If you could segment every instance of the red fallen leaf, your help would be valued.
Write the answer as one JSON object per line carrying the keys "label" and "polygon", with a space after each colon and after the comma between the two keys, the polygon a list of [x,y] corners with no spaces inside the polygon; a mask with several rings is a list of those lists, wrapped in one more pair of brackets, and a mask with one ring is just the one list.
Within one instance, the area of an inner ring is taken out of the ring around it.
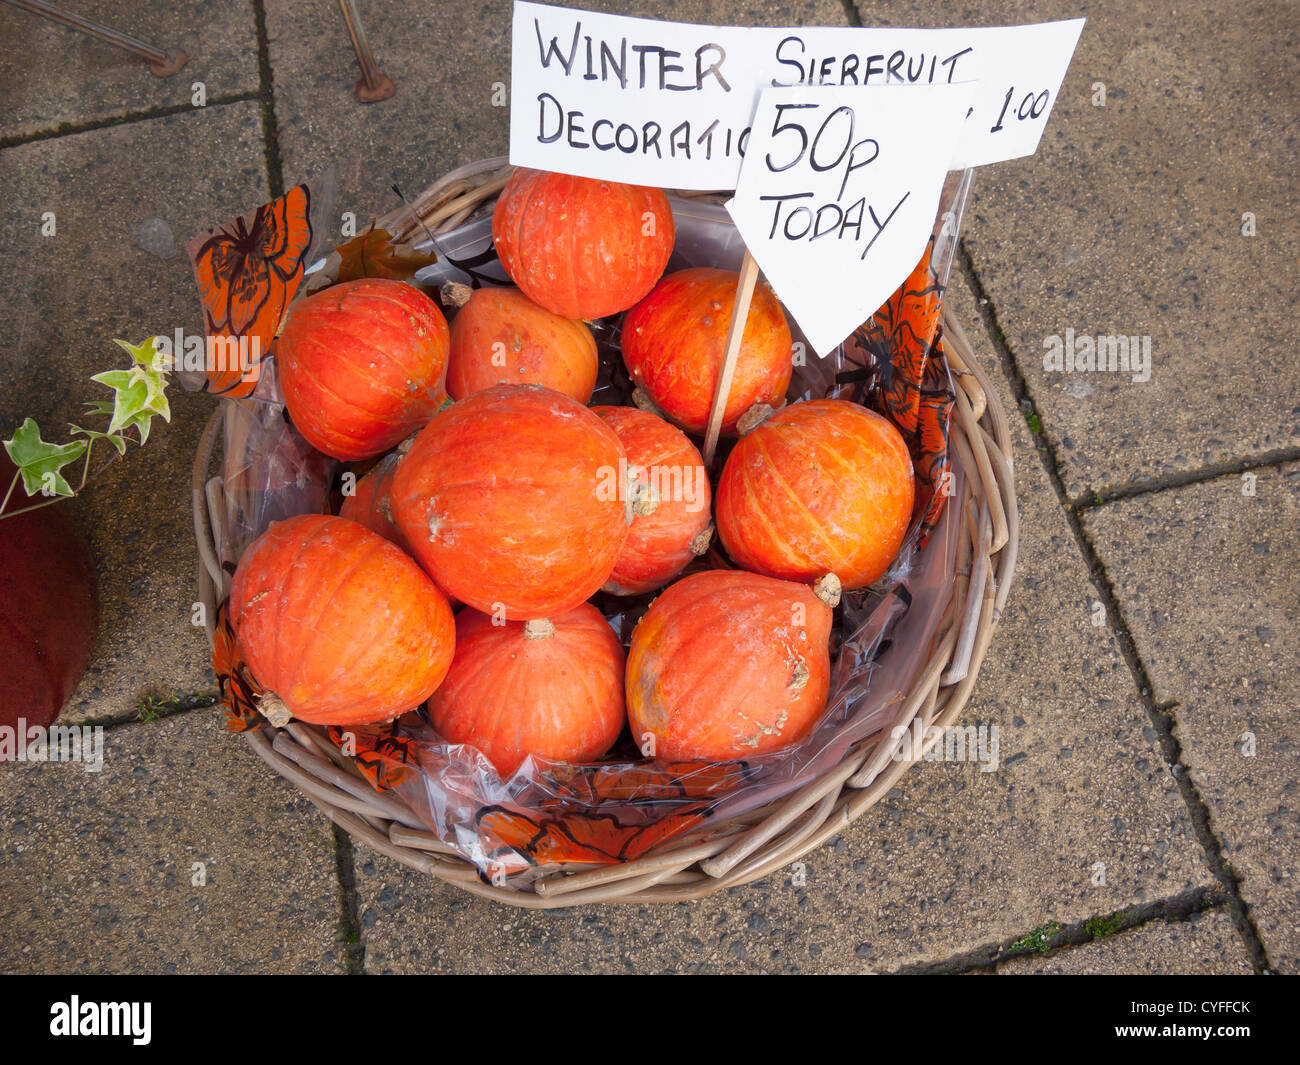
{"label": "red fallen leaf", "polygon": [[408,246],[393,246],[391,233],[373,225],[350,240],[334,248],[341,258],[336,281],[341,282],[364,278],[381,278],[397,280],[409,280],[420,269],[437,261],[437,254],[418,252]]}

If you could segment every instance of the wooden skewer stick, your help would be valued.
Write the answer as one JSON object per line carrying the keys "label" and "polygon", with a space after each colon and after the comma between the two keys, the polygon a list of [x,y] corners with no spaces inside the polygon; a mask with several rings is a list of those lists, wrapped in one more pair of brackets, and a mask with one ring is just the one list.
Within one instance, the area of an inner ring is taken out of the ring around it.
{"label": "wooden skewer stick", "polygon": [[706,436],[703,457],[706,469],[712,466],[741,345],[748,314],[759,272],[757,264],[747,247],[739,273],[736,296],[729,325],[723,364],[715,385]]}

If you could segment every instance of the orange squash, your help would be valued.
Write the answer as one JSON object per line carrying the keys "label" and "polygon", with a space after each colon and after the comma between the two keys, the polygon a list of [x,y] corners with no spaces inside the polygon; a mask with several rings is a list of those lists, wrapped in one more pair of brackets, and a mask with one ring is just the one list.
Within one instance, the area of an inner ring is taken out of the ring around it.
{"label": "orange squash", "polygon": [[[717,378],[721,370],[738,279],[737,272],[710,268],[693,268],[669,274],[626,316],[622,329],[622,351],[629,374],[668,418],[691,433],[705,432]],[[726,435],[734,434],[739,417],[757,404],[781,406],[792,375],[792,339],[784,313],[770,288],[762,281],[755,288],[721,428]]]}
{"label": "orange squash", "polygon": [[622,312],[646,295],[663,273],[674,247],[675,229],[669,201],[660,189],[519,168],[501,193],[493,215],[493,237],[500,260],[514,283],[537,304],[568,319],[594,319]]}
{"label": "orange squash", "polygon": [[626,672],[626,700],[634,741],[658,760],[726,760],[750,757],[793,744],[805,736],[823,711],[829,687],[829,643],[832,608],[806,586],[739,571],[713,570],[692,574],[669,586],[654,602],[633,631]]}
{"label": "orange squash", "polygon": [[418,289],[399,281],[371,278],[336,284],[292,305],[276,347],[285,402],[292,421],[304,438],[318,450],[337,459],[352,461],[378,456],[423,426],[446,401],[445,378],[449,344],[447,323],[438,306]]}
{"label": "orange squash", "polygon": [[456,620],[456,653],[446,680],[428,702],[430,718],[437,731],[450,742],[472,744],[490,760],[503,778],[511,776],[528,755],[561,762],[587,762],[604,755],[618,738],[625,720],[623,689],[624,650],[604,617],[592,605],[584,603],[574,610],[544,621],[494,623],[490,617],[471,609],[462,610]]}
{"label": "orange squash", "polygon": [[392,481],[405,450],[400,446],[385,456],[368,472],[356,481],[351,494],[345,495],[338,516],[357,522],[406,551],[406,543],[393,518],[391,506]]}
{"label": "orange squash", "polygon": [[602,406],[590,408],[616,432],[628,455],[633,518],[627,541],[603,590],[618,595],[641,595],[667,584],[697,556],[706,553],[710,537],[712,495],[705,466],[698,450],[682,432],[651,413],[628,407]]}
{"label": "orange squash", "polygon": [[789,580],[807,581],[834,572],[846,590],[864,587],[880,578],[898,553],[911,518],[915,492],[913,468],[907,447],[897,429],[883,417],[849,401],[826,399],[798,403],[781,410],[740,439],[729,456],[718,485],[716,514],[719,536],[732,559],[748,570]]}
{"label": "orange squash", "polygon": [[325,724],[358,724],[394,718],[422,704],[443,681],[454,652],[454,620],[447,600],[417,564],[393,544],[353,521],[328,515],[303,515],[275,523],[244,552],[233,579],[230,598],[231,620],[253,678],[269,692],[261,708],[274,721],[283,721],[290,715],[304,721]]}
{"label": "orange squash", "polygon": [[590,400],[598,374],[598,348],[589,328],[580,321],[561,317],[537,305],[516,288],[485,288],[474,290],[452,320],[447,385],[450,395],[458,400],[496,384],[535,384],[550,388],[585,404]]}
{"label": "orange squash", "polygon": [[397,470],[391,499],[396,521],[413,554],[447,593],[483,612],[520,620],[549,617],[572,610],[602,587],[612,571],[628,534],[628,519],[617,479],[626,465],[626,454],[615,433],[597,415],[568,397],[534,385],[501,385],[473,394],[441,412],[418,437]]}

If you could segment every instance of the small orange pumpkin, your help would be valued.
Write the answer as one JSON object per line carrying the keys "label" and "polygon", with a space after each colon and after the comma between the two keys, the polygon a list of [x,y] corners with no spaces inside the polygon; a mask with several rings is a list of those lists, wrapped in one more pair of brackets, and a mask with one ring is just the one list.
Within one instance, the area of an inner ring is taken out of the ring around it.
{"label": "small orange pumpkin", "polygon": [[353,521],[329,515],[302,515],[275,523],[245,551],[234,576],[230,595],[231,619],[248,667],[259,684],[269,691],[260,709],[276,724],[290,716],[319,724],[358,724],[394,718],[420,705],[433,693],[448,671],[454,649],[454,620],[446,598],[413,560],[386,540]]}
{"label": "small orange pumpkin", "polygon": [[447,323],[438,306],[418,289],[396,280],[367,278],[334,285],[292,305],[275,348],[289,417],[305,439],[319,451],[347,462],[378,456],[423,426],[446,401],[445,378],[449,344]]}
{"label": "small orange pumpkin", "polygon": [[663,190],[519,167],[501,193],[493,214],[493,237],[500,260],[514,283],[537,304],[566,318],[591,320],[622,312],[646,295],[663,273],[674,247],[675,229],[671,208]]}
{"label": "small orange pumpkin", "polygon": [[718,485],[716,514],[719,535],[731,558],[744,568],[781,579],[807,581],[833,572],[846,590],[864,587],[882,577],[900,549],[912,514],[915,491],[913,467],[907,447],[896,427],[882,417],[850,401],[826,399],[797,403],[778,412],[741,438],[728,458]]}
{"label": "small orange pumpkin", "polygon": [[[693,268],[669,274],[626,316],[622,329],[622,351],[629,374],[669,419],[686,430],[698,434],[706,430],[716,382],[722,367],[738,279],[737,272],[710,268]],[[729,394],[723,414],[722,433],[732,435],[741,416],[756,404],[782,405],[792,375],[792,340],[786,317],[770,288],[761,282],[755,288]]]}
{"label": "small orange pumpkin", "polygon": [[503,778],[511,776],[528,755],[561,762],[588,762],[605,754],[618,738],[625,720],[623,689],[624,650],[604,617],[593,606],[584,603],[574,610],[547,620],[494,624],[490,617],[469,608],[462,610],[456,620],[456,653],[446,680],[428,702],[430,718],[437,731],[450,742],[472,744],[490,760]]}
{"label": "small orange pumpkin", "polygon": [[473,394],[444,410],[425,428],[398,467],[391,498],[396,521],[413,554],[447,593],[483,612],[519,620],[552,617],[575,608],[604,585],[628,536],[628,520],[617,477],[626,469],[626,453],[613,430],[587,408],[568,397],[536,385],[501,385]]}
{"label": "small orange pumpkin", "polygon": [[[741,571],[711,570],[689,575],[666,588],[633,630],[626,672],[626,701],[634,742],[660,760],[725,760],[750,757],[793,744],[804,737],[823,711],[829,687],[832,608],[806,586]],[[826,593],[832,603],[838,596]]]}
{"label": "small orange pumpkin", "polygon": [[687,437],[679,430],[652,414],[632,407],[602,406],[590,408],[616,432],[628,455],[633,518],[627,541],[603,590],[618,595],[641,595],[667,584],[697,556],[705,553],[710,539],[711,491],[703,458]]}
{"label": "small orange pumpkin", "polygon": [[451,396],[458,400],[496,384],[536,384],[553,389],[584,404],[590,400],[598,374],[598,349],[590,330],[581,321],[565,318],[540,307],[516,288],[483,288],[473,291],[451,321],[447,387]]}
{"label": "small orange pumpkin", "polygon": [[356,482],[350,495],[345,495],[338,516],[357,522],[406,551],[406,543],[393,518],[391,506],[392,481],[405,450],[400,444],[397,449],[384,456],[374,467]]}

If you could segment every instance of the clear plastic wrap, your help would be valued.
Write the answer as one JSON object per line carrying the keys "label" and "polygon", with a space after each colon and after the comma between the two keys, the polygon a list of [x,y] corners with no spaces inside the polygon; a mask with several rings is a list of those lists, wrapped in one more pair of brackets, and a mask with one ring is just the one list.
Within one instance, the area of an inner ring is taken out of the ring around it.
{"label": "clear plastic wrap", "polygon": [[[471,860],[486,881],[522,887],[542,865],[629,861],[688,832],[723,831],[733,820],[818,779],[844,760],[850,746],[890,728],[932,647],[952,595],[960,516],[944,506],[945,497],[960,492],[962,471],[947,464],[947,421],[954,394],[937,330],[939,302],[951,265],[970,180],[970,172],[950,174],[927,253],[900,292],[837,351],[819,360],[791,320],[798,357],[787,401],[833,396],[862,402],[895,421],[912,449],[920,489],[909,533],[890,571],[871,588],[846,594],[836,611],[830,693],[823,718],[803,742],[765,755],[737,762],[666,764],[643,759],[626,733],[605,762],[568,766],[529,759],[505,781],[475,748],[442,742],[419,709],[387,725],[328,730],[375,786],[398,795],[433,833]],[[226,569],[271,522],[294,514],[326,512],[338,464],[309,448],[287,419],[271,359],[252,397],[228,402],[224,426],[225,524],[215,532]],[[669,270],[705,265],[738,269],[744,248],[723,207],[700,200],[673,199],[677,239]],[[479,285],[508,283],[492,249],[490,216],[485,215],[419,246],[437,251],[438,261],[415,276],[433,294],[447,280]],[[632,391],[618,352],[618,318],[594,323],[602,366],[592,404],[626,404]],[[601,593],[594,600],[625,643],[654,595],[622,599]],[[232,728],[260,727],[248,708],[232,706]],[[709,568],[731,564],[715,549],[692,566]],[[236,659],[242,690],[257,688]]]}

